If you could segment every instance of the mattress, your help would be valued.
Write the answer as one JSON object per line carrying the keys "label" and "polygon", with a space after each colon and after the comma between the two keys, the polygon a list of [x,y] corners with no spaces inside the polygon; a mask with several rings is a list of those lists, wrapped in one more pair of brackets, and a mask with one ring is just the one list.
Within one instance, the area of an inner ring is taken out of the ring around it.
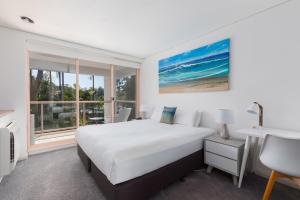
{"label": "mattress", "polygon": [[81,127],[76,130],[76,138],[77,142],[84,151],[98,168],[107,178],[113,185],[124,182],[143,175],[169,164],[200,150],[203,148],[203,138],[215,133],[213,129],[198,127],[192,127],[176,124],[172,125],[160,123],[153,120],[134,120],[136,121],[85,126]]}

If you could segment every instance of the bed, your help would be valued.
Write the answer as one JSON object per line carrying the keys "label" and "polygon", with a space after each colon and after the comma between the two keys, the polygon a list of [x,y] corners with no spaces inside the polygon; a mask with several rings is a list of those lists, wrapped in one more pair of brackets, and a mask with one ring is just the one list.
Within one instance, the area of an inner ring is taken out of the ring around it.
{"label": "bed", "polygon": [[99,125],[93,125],[81,127],[76,130],[76,138],[78,145],[78,153],[85,166],[95,179],[105,196],[111,200],[137,200],[146,199],[171,183],[183,177],[193,170],[199,168],[203,165],[203,138],[213,134],[214,130],[207,128],[195,127],[178,124],[171,125],[160,123],[154,120],[140,120],[118,123]]}

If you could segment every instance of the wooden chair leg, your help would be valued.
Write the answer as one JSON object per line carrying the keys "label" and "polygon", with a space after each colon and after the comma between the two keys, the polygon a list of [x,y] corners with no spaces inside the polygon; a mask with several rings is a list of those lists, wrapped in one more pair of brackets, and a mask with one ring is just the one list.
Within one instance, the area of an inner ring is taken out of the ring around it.
{"label": "wooden chair leg", "polygon": [[263,200],[269,200],[274,184],[279,176],[280,176],[279,173],[275,172],[277,171],[272,171],[271,175],[270,175],[268,183],[264,193]]}

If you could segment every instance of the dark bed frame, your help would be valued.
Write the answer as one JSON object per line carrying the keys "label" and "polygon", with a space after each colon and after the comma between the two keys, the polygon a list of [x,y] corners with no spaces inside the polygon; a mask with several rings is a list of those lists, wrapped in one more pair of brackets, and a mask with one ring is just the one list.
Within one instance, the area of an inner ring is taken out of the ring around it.
{"label": "dark bed frame", "polygon": [[125,182],[114,185],[110,183],[106,176],[101,172],[85,153],[78,144],[78,154],[87,170],[94,178],[96,182],[107,199],[112,200],[143,200],[147,199],[153,195],[157,192],[163,189],[172,183],[184,178],[187,174],[196,169],[198,169],[204,166],[204,162],[203,149],[172,163],[139,177],[129,180]]}

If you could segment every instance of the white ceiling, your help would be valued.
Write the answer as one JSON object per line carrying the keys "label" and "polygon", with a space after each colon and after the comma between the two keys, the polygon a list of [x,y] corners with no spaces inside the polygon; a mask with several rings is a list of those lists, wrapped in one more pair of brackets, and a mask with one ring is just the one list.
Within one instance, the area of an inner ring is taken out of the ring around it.
{"label": "white ceiling", "polygon": [[[139,57],[143,58],[161,51],[175,46],[181,43],[194,39],[215,29],[263,10],[287,0],[0,0],[0,25],[70,41]],[[22,15],[28,16],[34,20],[36,24],[32,25],[23,22],[18,18]]]}

